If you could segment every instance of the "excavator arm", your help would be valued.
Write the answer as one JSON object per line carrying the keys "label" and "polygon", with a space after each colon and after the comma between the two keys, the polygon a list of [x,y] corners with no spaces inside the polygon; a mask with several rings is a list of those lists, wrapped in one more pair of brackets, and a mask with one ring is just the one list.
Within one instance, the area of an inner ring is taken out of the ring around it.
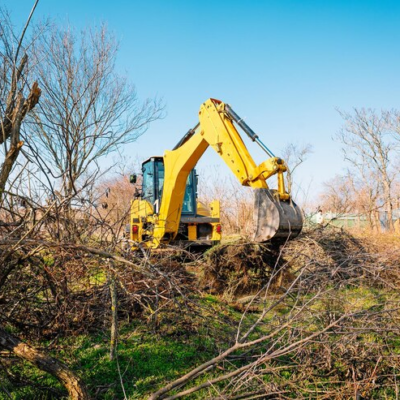
{"label": "excavator arm", "polygon": [[[285,189],[283,173],[287,170],[283,160],[274,156],[270,150],[262,143],[258,137],[228,105],[216,99],[208,99],[201,107],[199,113],[199,124],[187,133],[172,151],[166,151],[164,155],[164,167],[165,173],[160,211],[154,225],[153,239],[156,246],[164,239],[173,239],[178,231],[187,179],[190,172],[195,166],[207,148],[211,146],[224,161],[241,184],[255,189],[255,232],[254,239],[261,242],[269,240],[273,237],[296,237],[302,227],[302,216],[300,210],[292,201]],[[252,158],[235,126],[234,122],[244,130],[251,140],[259,144],[270,157],[258,166]],[[266,180],[276,173],[278,177],[278,191],[269,190]]]}

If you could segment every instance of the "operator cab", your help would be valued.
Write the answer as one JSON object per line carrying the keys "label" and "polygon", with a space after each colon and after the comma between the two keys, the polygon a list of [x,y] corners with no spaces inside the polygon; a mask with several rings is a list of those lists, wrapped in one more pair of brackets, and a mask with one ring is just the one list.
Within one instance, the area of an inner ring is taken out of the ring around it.
{"label": "operator cab", "polygon": [[[162,157],[152,157],[142,163],[142,172],[143,176],[142,187],[142,199],[146,200],[153,205],[155,213],[158,213],[160,209],[164,179],[164,165]],[[182,215],[187,216],[196,216],[197,212],[197,206],[196,202],[197,194],[197,179],[196,170],[192,169],[188,176],[182,209]]]}
{"label": "operator cab", "polygon": [[[197,187],[198,181],[195,169],[192,169],[188,176],[183,201],[178,230],[173,238],[170,233],[165,234],[163,239],[167,243],[182,244],[186,247],[193,246],[200,248],[209,247],[220,241],[221,235],[221,228],[219,214],[219,202],[215,201],[211,202],[209,210],[204,204],[197,203]],[[153,229],[154,219],[146,220],[147,215],[159,214],[160,212],[165,174],[163,157],[152,157],[142,163],[142,190],[137,192],[135,196],[138,200],[132,201],[131,218],[131,230],[130,237],[132,241],[139,242],[151,240],[153,233]],[[130,178],[131,183],[136,183],[136,175],[132,174]]]}

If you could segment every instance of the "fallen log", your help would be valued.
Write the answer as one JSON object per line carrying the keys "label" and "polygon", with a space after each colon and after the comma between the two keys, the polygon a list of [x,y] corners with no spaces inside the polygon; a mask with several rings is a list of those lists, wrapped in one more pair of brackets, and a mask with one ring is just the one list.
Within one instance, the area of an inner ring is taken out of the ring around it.
{"label": "fallen log", "polygon": [[64,386],[68,392],[70,398],[74,400],[88,400],[90,397],[86,387],[79,377],[68,368],[65,364],[41,351],[25,343],[17,337],[9,333],[0,327],[0,347],[1,347],[12,352],[18,357],[29,362],[44,371],[49,373],[58,379]]}

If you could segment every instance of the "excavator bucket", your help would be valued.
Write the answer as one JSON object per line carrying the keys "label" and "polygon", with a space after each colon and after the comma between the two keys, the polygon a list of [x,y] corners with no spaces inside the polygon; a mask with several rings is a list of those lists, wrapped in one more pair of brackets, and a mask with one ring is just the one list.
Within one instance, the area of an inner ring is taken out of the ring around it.
{"label": "excavator bucket", "polygon": [[274,238],[282,240],[291,239],[295,238],[301,232],[303,225],[303,217],[300,208],[292,201],[281,201],[278,195],[275,191],[268,189],[253,189],[255,197],[254,202],[254,219],[255,233],[252,240],[259,242],[267,242]]}

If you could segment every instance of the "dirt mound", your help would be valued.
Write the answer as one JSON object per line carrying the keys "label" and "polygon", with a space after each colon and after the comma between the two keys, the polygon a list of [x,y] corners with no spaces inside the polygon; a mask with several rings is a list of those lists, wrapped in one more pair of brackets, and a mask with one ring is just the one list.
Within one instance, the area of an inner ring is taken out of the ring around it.
{"label": "dirt mound", "polygon": [[276,272],[282,268],[283,261],[279,254],[278,248],[272,246],[249,242],[236,242],[217,246],[205,254],[205,261],[201,283],[204,288],[214,293],[223,294],[229,296],[235,296],[245,294],[250,294],[256,292],[264,286],[274,276],[274,282],[282,279],[282,272]]}

